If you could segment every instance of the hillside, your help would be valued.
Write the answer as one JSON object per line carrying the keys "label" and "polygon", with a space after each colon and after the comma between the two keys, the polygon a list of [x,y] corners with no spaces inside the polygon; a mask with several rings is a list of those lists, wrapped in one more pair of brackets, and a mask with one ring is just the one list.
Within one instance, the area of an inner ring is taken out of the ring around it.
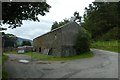
{"label": "hillside", "polygon": [[17,37],[17,45],[21,45],[23,41],[30,41],[32,45],[32,40],[23,38]]}

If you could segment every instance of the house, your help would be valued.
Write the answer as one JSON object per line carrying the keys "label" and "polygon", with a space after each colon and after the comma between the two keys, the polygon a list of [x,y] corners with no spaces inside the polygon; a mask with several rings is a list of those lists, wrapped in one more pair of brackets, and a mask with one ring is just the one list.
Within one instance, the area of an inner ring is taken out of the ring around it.
{"label": "house", "polygon": [[33,51],[33,46],[22,46],[17,48],[19,54],[20,53],[29,52]]}
{"label": "house", "polygon": [[36,51],[44,54],[51,55],[58,57],[64,57],[76,55],[76,49],[75,51],[74,46],[78,32],[81,28],[82,30],[82,27],[78,24],[75,22],[70,22],[66,24],[47,33],[40,36],[34,39],[33,40],[33,46]]}

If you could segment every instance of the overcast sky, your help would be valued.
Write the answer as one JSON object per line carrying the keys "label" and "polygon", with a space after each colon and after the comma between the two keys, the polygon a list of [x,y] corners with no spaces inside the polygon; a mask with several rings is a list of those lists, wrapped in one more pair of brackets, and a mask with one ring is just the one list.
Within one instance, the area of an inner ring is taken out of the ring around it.
{"label": "overcast sky", "polygon": [[27,21],[23,21],[23,25],[20,27],[18,27],[14,29],[9,29],[6,31],[4,32],[9,33],[16,35],[16,36],[24,38],[33,40],[35,38],[47,32],[49,32],[54,21],[59,21],[57,22],[61,21],[66,18],[69,18],[74,15],[72,14],[76,11],[78,11],[81,17],[82,16],[83,16],[84,11],[85,7],[89,7],[87,6],[92,3],[92,2],[96,0],[47,0],[47,3],[51,6],[50,11],[49,13],[46,13],[46,16],[40,16],[40,15],[38,16],[40,20],[40,22]]}

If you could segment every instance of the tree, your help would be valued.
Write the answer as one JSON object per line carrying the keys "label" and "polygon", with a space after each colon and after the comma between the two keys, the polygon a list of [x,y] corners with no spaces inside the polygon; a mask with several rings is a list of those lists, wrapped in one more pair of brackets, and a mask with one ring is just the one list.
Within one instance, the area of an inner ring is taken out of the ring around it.
{"label": "tree", "polygon": [[7,30],[7,28],[4,28],[0,27],[0,31],[5,30]]}
{"label": "tree", "polygon": [[120,17],[118,10],[119,11],[118,5],[119,7],[120,3],[120,2],[116,3],[112,3],[108,2],[104,3],[106,2],[95,2],[92,4],[90,4],[88,8],[85,8],[84,17],[84,22],[82,26],[88,30],[92,35],[92,37],[95,41],[96,40],[100,39],[100,37],[107,33],[110,30],[115,27],[118,27],[120,23],[119,17]]}
{"label": "tree", "polygon": [[76,39],[74,46],[78,55],[82,53],[89,52],[90,50],[90,37],[91,37],[87,30],[86,31],[83,27],[79,32]]}
{"label": "tree", "polygon": [[79,12],[75,11],[77,12],[74,12],[74,17],[75,17],[74,21],[81,22],[81,18],[83,17],[79,16]]}
{"label": "tree", "polygon": [[38,16],[39,14],[43,16],[47,13],[45,12],[49,12],[49,8],[52,7],[45,2],[3,2],[2,5],[2,18],[3,22],[0,24],[4,23],[2,24],[8,24],[10,25],[9,28],[13,28],[11,29],[18,27],[22,25],[22,21],[24,20],[39,21]]}
{"label": "tree", "polygon": [[67,19],[62,20],[64,21],[59,22],[55,21],[52,26],[51,29],[52,30],[64,25],[65,24],[71,21],[67,20]]}
{"label": "tree", "polygon": [[53,22],[53,24],[51,30],[55,29],[59,27],[59,23],[57,21]]}
{"label": "tree", "polygon": [[3,47],[5,48],[12,47],[16,47],[16,36],[12,34],[5,34],[3,31],[2,33],[2,39]]}
{"label": "tree", "polygon": [[22,46],[31,46],[31,42],[29,41],[23,41],[22,44]]}

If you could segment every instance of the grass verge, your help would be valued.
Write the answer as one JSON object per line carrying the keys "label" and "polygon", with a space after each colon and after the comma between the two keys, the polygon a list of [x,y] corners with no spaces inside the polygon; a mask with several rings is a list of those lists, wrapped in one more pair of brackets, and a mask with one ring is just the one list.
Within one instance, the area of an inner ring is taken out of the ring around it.
{"label": "grass verge", "polygon": [[4,54],[17,54],[17,51],[12,51],[10,52],[4,52]]}
{"label": "grass verge", "polygon": [[[4,67],[2,67],[2,80],[8,80],[8,74]],[[8,60],[8,56],[4,55],[2,57],[2,64],[6,63],[4,62]]]}
{"label": "grass verge", "polygon": [[0,65],[2,65],[2,56],[0,56]]}
{"label": "grass verge", "polygon": [[2,62],[4,65],[4,62],[8,60],[8,56],[4,55],[2,57]]}
{"label": "grass verge", "polygon": [[119,45],[120,45],[120,43],[117,42],[119,41],[97,41],[92,43],[91,44],[91,48],[95,48],[100,49],[107,50],[115,52],[120,52],[120,50],[118,46]]}
{"label": "grass verge", "polygon": [[43,54],[35,52],[28,52],[30,53],[25,53],[26,55],[33,56],[31,57],[39,60],[59,60],[57,61],[62,60],[72,60],[86,58],[90,58],[94,56],[95,55],[91,52],[82,53],[82,54],[69,57],[55,57]]}

